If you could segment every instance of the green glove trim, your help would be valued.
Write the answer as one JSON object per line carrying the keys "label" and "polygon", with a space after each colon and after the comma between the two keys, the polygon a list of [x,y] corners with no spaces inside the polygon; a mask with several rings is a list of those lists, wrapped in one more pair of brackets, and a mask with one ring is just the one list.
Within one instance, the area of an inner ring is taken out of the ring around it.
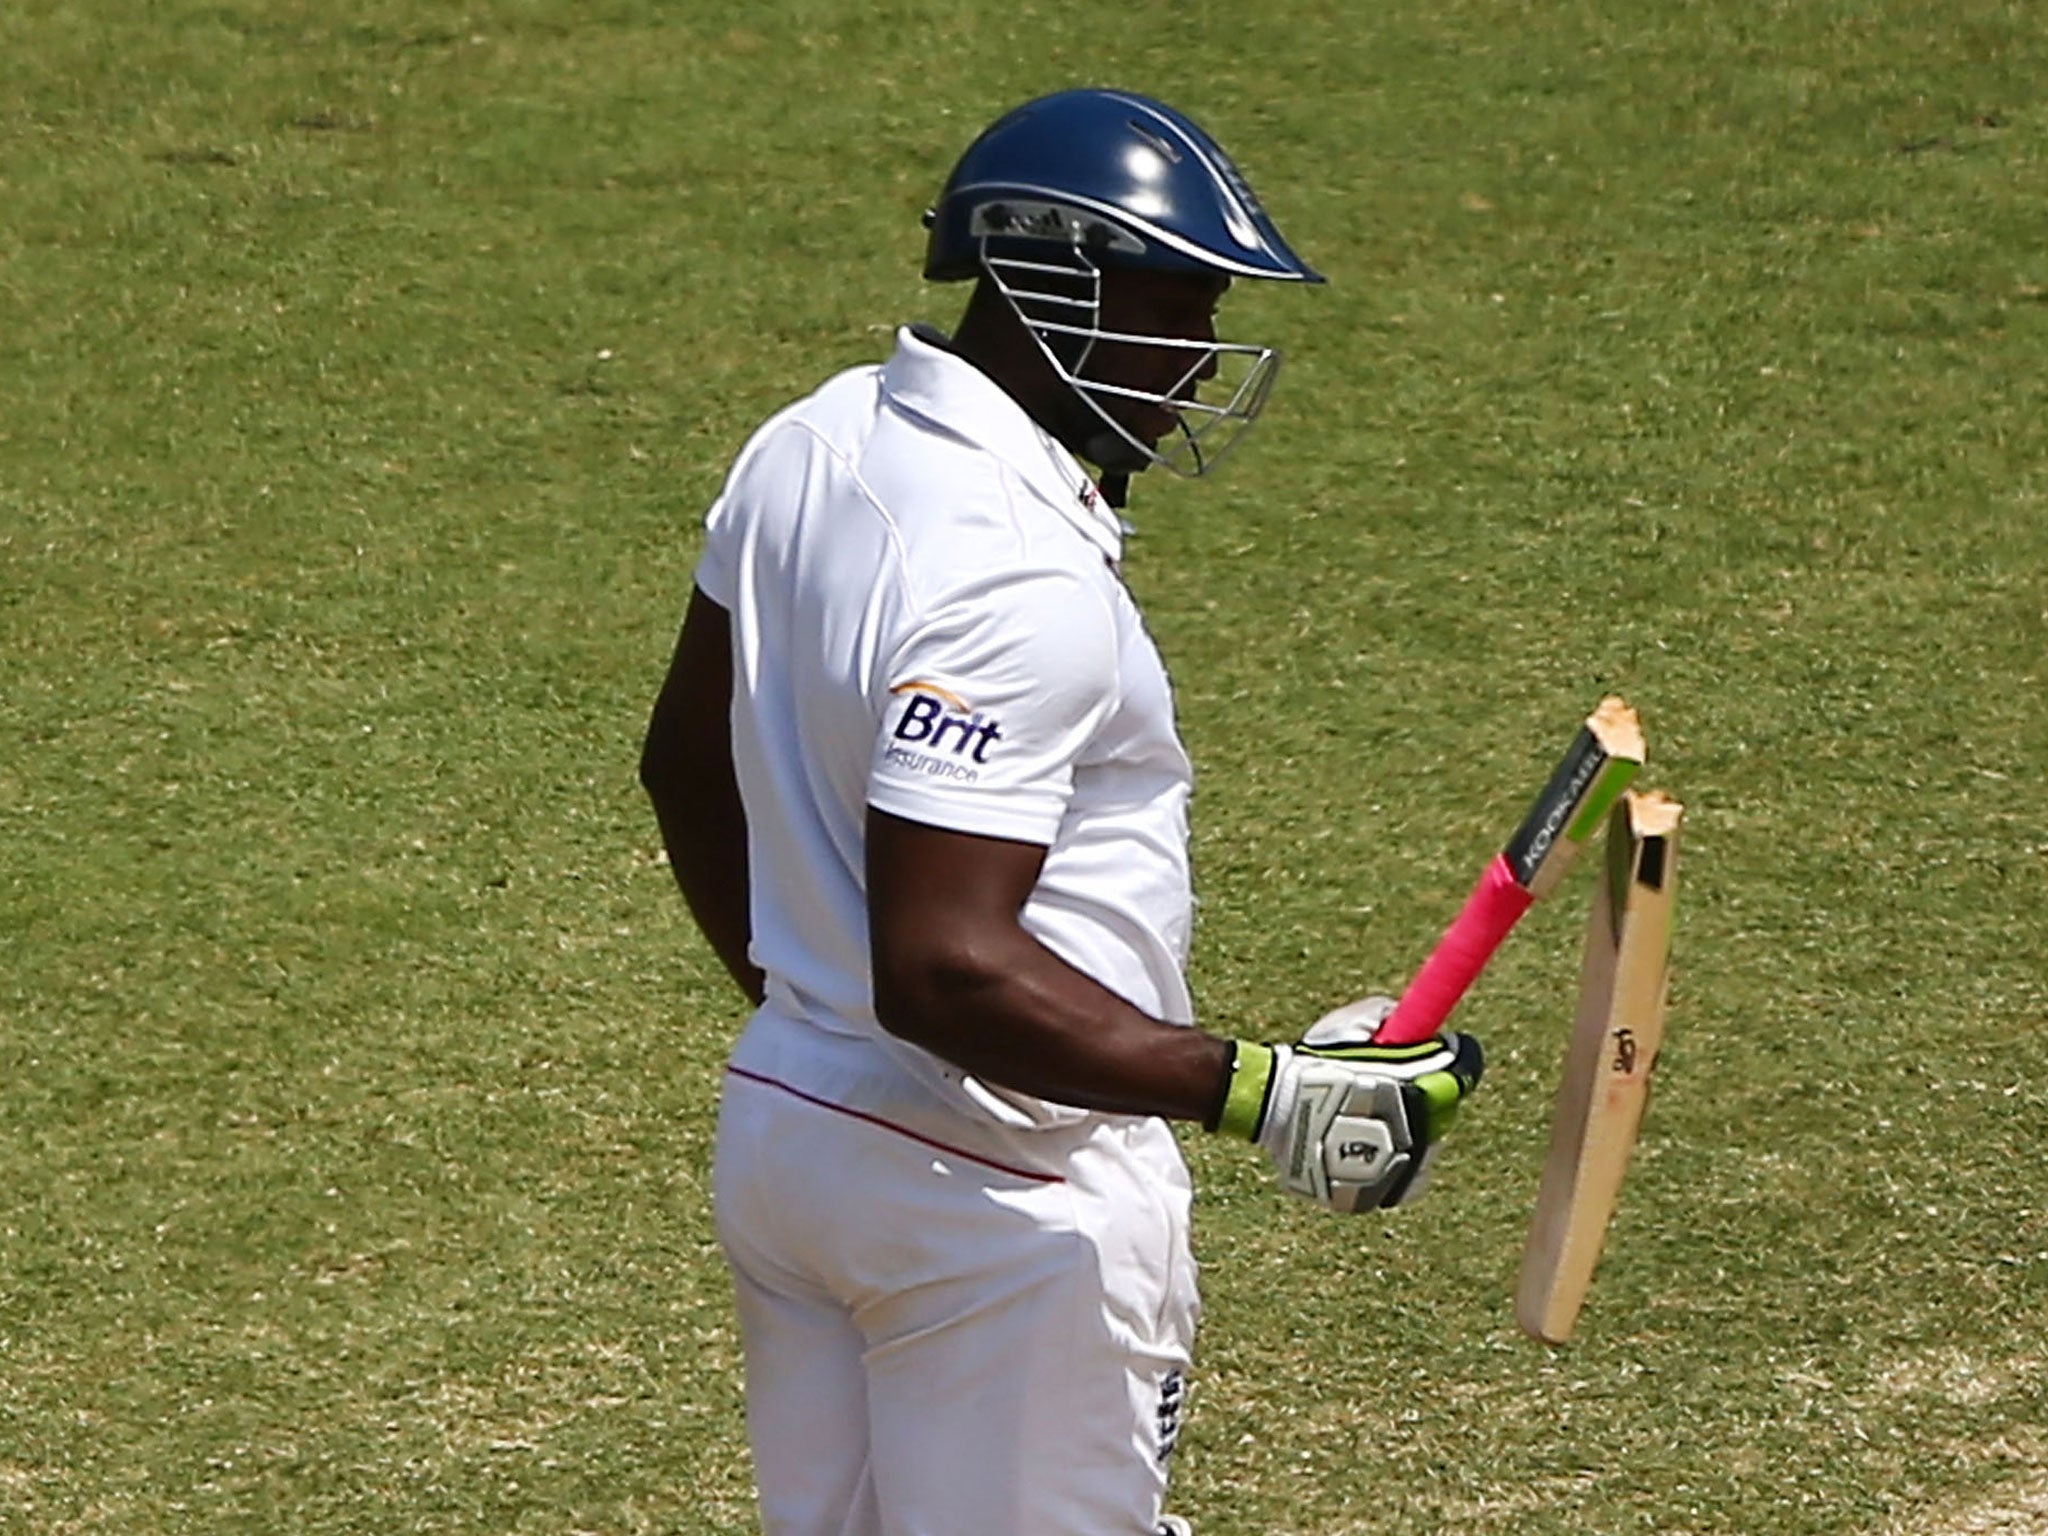
{"label": "green glove trim", "polygon": [[1421,1093],[1427,1105],[1428,1133],[1431,1140],[1442,1137],[1449,1129],[1457,1114],[1466,1086],[1450,1070],[1426,1074],[1411,1085]]}
{"label": "green glove trim", "polygon": [[1304,1041],[1295,1047],[1303,1054],[1330,1060],[1358,1063],[1373,1063],[1396,1067],[1428,1058],[1441,1052],[1443,1047],[1439,1038],[1426,1038],[1420,1041],[1402,1045],[1385,1045],[1367,1041],[1354,1041],[1324,1044]]}
{"label": "green glove trim", "polygon": [[1249,1141],[1256,1140],[1263,1117],[1277,1060],[1276,1053],[1268,1046],[1248,1041],[1234,1041],[1227,1086],[1221,1111],[1213,1128]]}

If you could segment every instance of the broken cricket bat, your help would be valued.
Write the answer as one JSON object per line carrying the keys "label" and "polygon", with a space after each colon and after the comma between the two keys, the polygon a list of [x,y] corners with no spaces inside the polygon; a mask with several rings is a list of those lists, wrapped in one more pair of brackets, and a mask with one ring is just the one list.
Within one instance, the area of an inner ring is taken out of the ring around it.
{"label": "broken cricket bat", "polygon": [[1638,1132],[1663,1037],[1670,935],[1682,806],[1663,794],[1630,791],[1608,819],[1606,868],[1594,895],[1583,956],[1580,998],[1555,1106],[1552,1139],[1524,1252],[1516,1304],[1517,1320],[1526,1333],[1554,1344],[1568,1340],[1586,1297]]}
{"label": "broken cricket bat", "polygon": [[1489,865],[1458,914],[1374,1038],[1387,1045],[1415,1043],[1438,1032],[1447,1017],[1529,906],[1551,892],[1644,762],[1645,742],[1637,713],[1618,697],[1607,697],[1586,721],[1508,843]]}

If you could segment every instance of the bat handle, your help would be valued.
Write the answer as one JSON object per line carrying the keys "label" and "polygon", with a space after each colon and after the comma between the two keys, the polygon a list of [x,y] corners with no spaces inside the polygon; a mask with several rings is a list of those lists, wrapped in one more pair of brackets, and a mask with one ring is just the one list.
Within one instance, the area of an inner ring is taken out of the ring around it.
{"label": "bat handle", "polygon": [[1534,898],[1516,881],[1504,854],[1489,865],[1458,914],[1374,1038],[1377,1043],[1390,1045],[1411,1044],[1435,1034]]}

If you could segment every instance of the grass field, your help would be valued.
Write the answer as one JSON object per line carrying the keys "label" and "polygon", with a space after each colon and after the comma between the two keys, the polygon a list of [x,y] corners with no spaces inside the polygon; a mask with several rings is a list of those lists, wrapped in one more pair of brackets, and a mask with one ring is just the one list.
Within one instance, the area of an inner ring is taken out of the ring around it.
{"label": "grass field", "polygon": [[1638,1162],[1578,1342],[1549,1352],[1516,1335],[1508,1304],[1573,983],[1584,879],[1531,917],[1465,1007],[1494,1064],[1428,1202],[1394,1220],[1342,1223],[1281,1200],[1253,1154],[1190,1137],[1209,1313],[1175,1501],[1206,1536],[1360,1536],[1385,1531],[1861,1536],[2048,1528],[2048,709],[2048,31],[2016,0],[1246,6],[906,0],[99,3],[0,6],[0,1532],[727,1532],[754,1529],[728,1301],[706,1213],[707,1132],[736,1006],[686,923],[632,777],[639,733],[688,585],[700,512],[749,427],[837,366],[881,356],[896,321],[950,318],[959,295],[920,286],[918,213],[973,129],[1011,101],[1076,80],[1128,84],[1185,105],[1237,152],[1328,291],[1240,291],[1230,328],[1292,354],[1268,421],[1214,484],[1140,483],[1131,573],[1173,669],[1200,780],[1198,992],[1215,1027],[1283,1034],[1347,995],[1404,980],[1580,714],[1609,689],[1643,709],[1657,781],[1690,806],[1669,1046]]}

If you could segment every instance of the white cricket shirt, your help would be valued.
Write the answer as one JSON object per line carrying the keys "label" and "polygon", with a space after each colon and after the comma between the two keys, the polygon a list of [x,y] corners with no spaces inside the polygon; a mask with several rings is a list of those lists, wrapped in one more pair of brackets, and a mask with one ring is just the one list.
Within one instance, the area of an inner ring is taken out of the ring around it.
{"label": "white cricket shirt", "polygon": [[1179,1023],[1193,1019],[1184,974],[1191,924],[1187,813],[1192,784],[1161,659],[1113,565],[1120,555],[1120,526],[1080,465],[988,377],[921,328],[903,330],[887,363],[846,371],[766,423],[745,446],[710,514],[696,585],[730,614],[734,649],[733,747],[749,830],[753,959],[767,975],[767,1003],[735,1050],[734,1065],[857,1110],[888,1108],[890,1079],[907,1076],[963,1112],[1017,1128],[1074,1122],[1082,1113],[986,1086],[880,1028],[871,1003],[862,832],[868,806],[940,828],[1038,843],[1049,851],[1021,920],[1052,951],[1150,1015]]}

